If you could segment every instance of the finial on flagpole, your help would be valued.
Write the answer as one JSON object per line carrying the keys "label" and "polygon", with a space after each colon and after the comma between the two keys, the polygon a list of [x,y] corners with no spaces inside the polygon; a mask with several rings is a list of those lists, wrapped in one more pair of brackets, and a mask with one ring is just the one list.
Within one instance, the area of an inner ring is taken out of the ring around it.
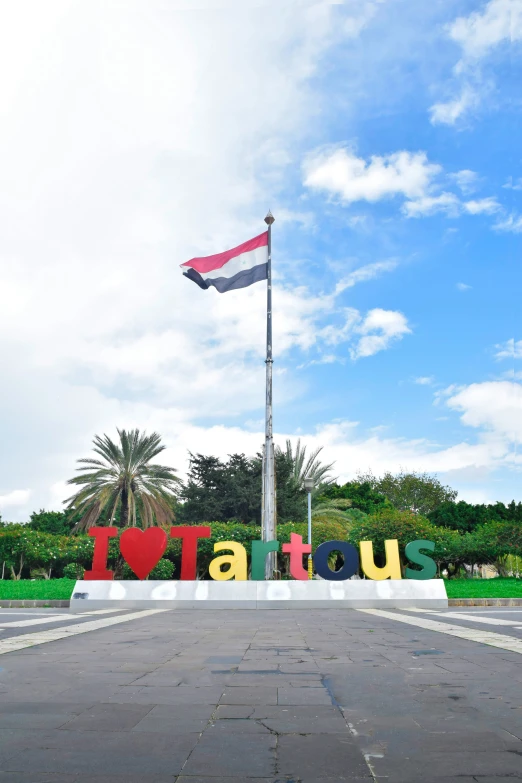
{"label": "finial on flagpole", "polygon": [[275,222],[275,219],[272,214],[270,210],[269,210],[265,218],[264,217],[264,222],[269,226]]}

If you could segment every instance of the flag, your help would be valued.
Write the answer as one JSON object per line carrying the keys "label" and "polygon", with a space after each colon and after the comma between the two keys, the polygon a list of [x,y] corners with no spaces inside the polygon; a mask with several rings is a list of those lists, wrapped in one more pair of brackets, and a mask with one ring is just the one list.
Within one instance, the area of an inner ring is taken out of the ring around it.
{"label": "flag", "polygon": [[180,265],[184,276],[193,281],[203,289],[213,286],[221,293],[249,286],[259,281],[267,279],[268,271],[268,231],[230,250],[210,256],[192,259]]}

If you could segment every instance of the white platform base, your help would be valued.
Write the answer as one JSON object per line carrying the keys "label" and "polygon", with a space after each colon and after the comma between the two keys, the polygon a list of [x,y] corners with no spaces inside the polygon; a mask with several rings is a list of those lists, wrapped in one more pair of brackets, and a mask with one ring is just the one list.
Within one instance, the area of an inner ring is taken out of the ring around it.
{"label": "white platform base", "polygon": [[324,580],[296,581],[180,581],[77,581],[73,593],[70,606],[73,613],[111,607],[126,609],[144,608],[215,609],[296,609],[385,608],[425,608],[436,609],[447,608],[448,600],[443,579],[422,580],[362,580],[330,581]]}

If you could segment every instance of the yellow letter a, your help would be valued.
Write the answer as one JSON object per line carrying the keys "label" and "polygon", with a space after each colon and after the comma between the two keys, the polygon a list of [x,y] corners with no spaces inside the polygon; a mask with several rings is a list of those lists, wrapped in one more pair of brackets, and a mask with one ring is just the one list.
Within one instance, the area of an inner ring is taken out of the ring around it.
{"label": "yellow letter a", "polygon": [[371,541],[360,541],[361,566],[363,571],[367,577],[373,580],[398,579],[402,579],[398,544],[398,540],[385,540],[386,565],[381,568],[375,565],[373,553],[373,545]]}
{"label": "yellow letter a", "polygon": [[[209,571],[211,578],[217,581],[225,581],[233,578],[237,581],[242,581],[247,580],[247,558],[245,546],[233,541],[223,541],[214,544],[214,553],[225,549],[232,550],[233,555],[224,555],[213,559],[209,565]],[[230,568],[226,572],[221,571],[221,565],[230,564]]]}

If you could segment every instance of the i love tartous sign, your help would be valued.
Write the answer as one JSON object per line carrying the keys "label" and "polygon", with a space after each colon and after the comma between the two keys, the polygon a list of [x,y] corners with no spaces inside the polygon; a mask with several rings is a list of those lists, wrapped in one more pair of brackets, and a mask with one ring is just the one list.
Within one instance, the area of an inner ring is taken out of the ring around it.
{"label": "i love tartous sign", "polygon": [[[345,541],[333,540],[320,544],[313,555],[314,567],[318,575],[324,579],[337,581],[346,580],[358,573],[360,567],[368,579],[378,580],[389,579],[400,580],[402,576],[398,540],[385,540],[386,563],[381,568],[375,565],[372,541],[361,541],[358,547]],[[168,535],[164,529],[158,528],[141,529],[133,528],[124,531],[119,540],[121,554],[138,579],[145,580],[167,549]],[[279,541],[252,541],[251,580],[265,580],[265,558],[268,553],[281,551],[290,558],[289,569],[293,579],[308,580],[309,576],[303,565],[303,557],[311,554],[311,546],[303,542],[302,536],[292,533],[290,542],[281,546]],[[212,580],[223,581],[233,579],[240,581],[248,580],[248,561],[246,548],[236,541],[221,541],[214,544],[214,552],[229,551],[215,558],[209,564],[209,573]],[[198,539],[211,537],[210,526],[175,526],[170,528],[170,537],[182,539],[180,580],[196,580]],[[107,562],[110,538],[117,537],[119,532],[117,527],[92,527],[88,534],[95,539],[92,569],[84,572],[84,580],[112,580],[115,574],[107,568]],[[411,564],[418,565],[420,569],[405,568],[405,578],[417,580],[433,579],[436,572],[436,565],[433,559],[421,551],[433,552],[436,544],[427,540],[415,540],[406,545],[404,555]],[[344,560],[342,567],[336,571],[330,568],[329,559],[333,552],[341,552]]]}

